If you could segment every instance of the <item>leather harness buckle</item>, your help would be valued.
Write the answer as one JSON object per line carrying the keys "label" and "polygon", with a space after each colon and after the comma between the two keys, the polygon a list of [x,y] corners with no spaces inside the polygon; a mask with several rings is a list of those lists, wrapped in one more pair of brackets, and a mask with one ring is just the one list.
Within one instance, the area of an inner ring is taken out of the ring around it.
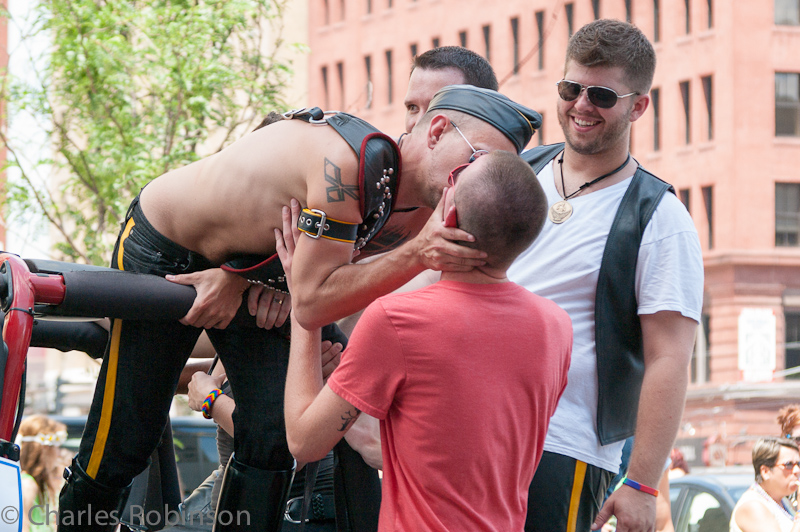
{"label": "leather harness buckle", "polygon": [[313,225],[318,228],[317,234],[305,233],[310,237],[314,239],[318,239],[322,236],[324,231],[328,230],[329,228],[326,223],[327,219],[327,215],[324,211],[317,209],[308,209],[313,213],[318,215],[321,217],[320,221]]}

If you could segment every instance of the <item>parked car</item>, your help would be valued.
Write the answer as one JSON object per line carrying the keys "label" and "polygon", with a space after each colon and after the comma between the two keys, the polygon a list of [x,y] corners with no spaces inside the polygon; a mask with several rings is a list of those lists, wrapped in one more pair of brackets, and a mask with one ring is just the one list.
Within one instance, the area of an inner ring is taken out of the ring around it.
{"label": "parked car", "polygon": [[754,481],[752,468],[737,468],[732,471],[714,471],[692,474],[670,480],[670,493],[672,520],[676,532],[728,532],[731,515],[736,502]]}
{"label": "parked car", "polygon": [[[216,445],[216,425],[213,421],[198,417],[171,417],[174,444],[181,486],[184,498],[188,495],[219,466],[219,457]],[[77,452],[83,430],[86,420],[86,416],[50,416],[67,425],[68,439],[64,446],[72,452]]]}

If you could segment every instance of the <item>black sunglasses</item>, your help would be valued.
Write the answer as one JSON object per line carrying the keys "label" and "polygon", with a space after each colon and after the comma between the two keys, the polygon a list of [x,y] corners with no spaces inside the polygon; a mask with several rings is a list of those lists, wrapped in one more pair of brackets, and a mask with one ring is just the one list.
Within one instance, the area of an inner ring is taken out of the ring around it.
{"label": "black sunglasses", "polygon": [[590,102],[595,106],[599,108],[608,109],[614,107],[619,99],[634,95],[638,95],[638,92],[632,92],[624,95],[620,95],[612,89],[600,86],[586,86],[576,82],[568,80],[562,80],[557,82],[558,92],[561,99],[568,102],[576,100],[580,95],[583,90],[586,90],[587,96]]}

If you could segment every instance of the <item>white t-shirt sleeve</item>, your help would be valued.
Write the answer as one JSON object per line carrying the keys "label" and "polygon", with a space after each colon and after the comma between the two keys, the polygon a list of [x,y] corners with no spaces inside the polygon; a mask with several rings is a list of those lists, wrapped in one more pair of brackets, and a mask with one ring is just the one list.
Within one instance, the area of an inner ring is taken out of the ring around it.
{"label": "white t-shirt sleeve", "polygon": [[698,235],[691,218],[682,203],[672,193],[666,193],[645,231],[639,253],[636,271],[636,292],[638,303],[638,314],[652,314],[662,311],[676,311],[687,317],[700,322],[703,299],[703,260]]}

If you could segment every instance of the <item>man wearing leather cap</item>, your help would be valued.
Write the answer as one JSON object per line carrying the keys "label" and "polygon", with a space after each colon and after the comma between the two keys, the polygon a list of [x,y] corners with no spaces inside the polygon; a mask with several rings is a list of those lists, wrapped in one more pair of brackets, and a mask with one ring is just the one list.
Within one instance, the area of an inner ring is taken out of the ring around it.
{"label": "man wearing leather cap", "polygon": [[[231,516],[226,522],[218,520],[215,530],[278,530],[294,464],[285,440],[282,403],[289,335],[256,327],[255,308],[263,296],[282,301],[287,296],[275,250],[274,228],[281,226],[284,206],[297,197],[306,208],[298,223],[311,236],[300,239],[294,261],[293,307],[297,321],[308,327],[322,326],[361,309],[377,297],[397,288],[426,268],[463,272],[484,264],[485,253],[456,244],[473,237],[456,228],[442,226],[440,199],[450,169],[469,160],[477,151],[521,151],[540,124],[540,115],[494,92],[460,85],[437,93],[438,108],[425,123],[403,139],[401,147],[358,118],[342,113],[326,116],[316,109],[287,113],[285,119],[253,132],[217,154],[168,173],[151,182],[132,203],[114,252],[113,266],[125,270],[169,276],[198,290],[194,306],[180,323],[114,322],[80,449],[70,469],[61,497],[59,531],[113,530],[113,520],[96,518],[123,505],[131,479],[144,468],[163,431],[177,378],[202,327],[207,329],[236,395],[234,456],[227,468],[217,514]],[[378,232],[392,210],[424,205],[437,210],[419,234],[396,250],[368,264],[350,264],[354,251]]]}

